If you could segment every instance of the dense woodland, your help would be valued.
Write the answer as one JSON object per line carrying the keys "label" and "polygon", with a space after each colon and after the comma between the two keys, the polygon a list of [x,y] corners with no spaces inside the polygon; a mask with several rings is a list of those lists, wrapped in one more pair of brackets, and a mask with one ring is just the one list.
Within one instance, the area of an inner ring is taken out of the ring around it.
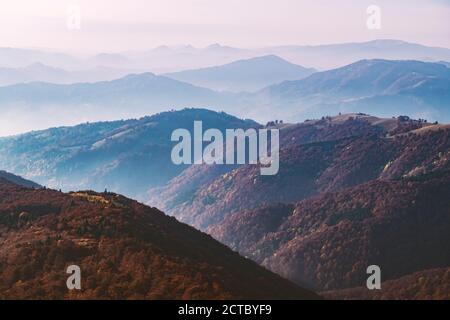
{"label": "dense woodland", "polygon": [[[239,255],[206,235],[165,215],[156,209],[148,207],[113,193],[82,192],[66,194],[57,191],[28,189],[0,179],[0,241],[2,248],[0,255],[0,298],[5,299],[168,299],[299,299],[318,298],[315,294],[300,288]],[[82,289],[70,291],[66,286],[66,267],[72,264],[80,266],[82,273]]]}
{"label": "dense woodland", "polygon": [[[350,116],[326,117],[296,125],[281,125],[280,173],[273,177],[260,177],[257,167],[241,166],[224,173],[213,168],[189,169],[160,192],[159,198],[166,197],[166,210],[178,218],[207,232],[226,245],[288,279],[317,291],[333,291],[337,298],[337,290],[365,286],[367,265],[379,264],[383,271],[383,281],[416,281],[415,273],[433,274],[435,279],[427,283],[427,291],[440,278],[446,287],[447,275],[426,270],[449,267],[450,193],[450,131],[448,126],[428,123],[422,120],[413,120],[406,117],[382,119],[359,114]],[[437,289],[435,293],[406,291],[399,296],[412,299],[436,297],[445,298],[446,294]],[[361,297],[385,298],[395,293],[386,291],[384,295],[361,295]],[[397,286],[390,283],[389,290],[397,290]]]}

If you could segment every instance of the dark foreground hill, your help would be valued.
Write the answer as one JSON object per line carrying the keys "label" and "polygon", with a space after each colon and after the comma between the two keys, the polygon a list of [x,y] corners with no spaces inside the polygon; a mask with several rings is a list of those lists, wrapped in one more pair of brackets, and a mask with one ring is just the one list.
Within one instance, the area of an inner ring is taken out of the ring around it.
{"label": "dark foreground hill", "polygon": [[[216,299],[304,299],[319,298],[315,294],[304,290],[238,255],[206,235],[165,215],[156,209],[148,207],[116,194],[99,194],[91,192],[82,192],[66,194],[55,191],[27,189],[0,178],[0,299]],[[66,268],[73,263],[81,268],[81,290],[69,291],[66,287]]]}

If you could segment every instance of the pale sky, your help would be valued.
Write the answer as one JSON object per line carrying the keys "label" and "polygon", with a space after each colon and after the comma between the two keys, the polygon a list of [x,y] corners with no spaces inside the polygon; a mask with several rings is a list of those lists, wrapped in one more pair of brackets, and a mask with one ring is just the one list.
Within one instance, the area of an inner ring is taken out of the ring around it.
{"label": "pale sky", "polygon": [[[450,47],[450,0],[316,0],[312,1],[298,0],[38,0],[14,0],[0,3],[0,46],[48,48],[90,53],[149,49],[161,45],[171,45],[190,44],[201,48],[212,43],[241,47],[254,47],[293,44],[299,45],[365,41],[381,38],[397,39],[434,46]],[[381,8],[381,30],[370,30],[366,27],[367,7],[373,4]],[[67,27],[68,9],[73,4],[81,9],[81,30],[71,30]]]}

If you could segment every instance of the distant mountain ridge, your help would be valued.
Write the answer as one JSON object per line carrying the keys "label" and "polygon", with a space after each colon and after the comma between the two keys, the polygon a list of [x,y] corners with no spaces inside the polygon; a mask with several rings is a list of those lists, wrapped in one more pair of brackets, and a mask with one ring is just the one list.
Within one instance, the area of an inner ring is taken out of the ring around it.
{"label": "distant mountain ridge", "polygon": [[397,61],[375,59],[377,60],[362,60],[341,68],[326,71],[315,74],[302,81],[287,81],[278,85],[271,86],[269,90],[274,91],[284,89],[284,94],[288,94],[290,89],[298,95],[339,93],[342,97],[348,97],[356,90],[359,95],[370,96],[376,94],[381,94],[386,95],[393,94],[412,86],[422,85],[422,81],[429,79],[440,78],[447,80],[450,79],[450,71],[442,65],[438,63],[429,63],[418,61],[399,60]]}
{"label": "distant mountain ridge", "polygon": [[191,45],[177,46],[160,46],[149,50],[112,53],[102,53],[87,57],[74,56],[64,53],[52,52],[48,50],[0,48],[0,60],[3,67],[19,68],[39,62],[54,67],[72,70],[93,68],[100,66],[115,68],[120,64],[122,68],[160,73],[177,72],[182,70],[203,68],[226,64],[237,60],[248,59],[268,55],[276,55],[295,64],[304,65],[320,70],[324,70],[336,68],[364,59],[385,59],[396,60],[403,59],[429,61],[450,61],[450,49],[446,48],[433,47],[392,39],[379,39],[365,42],[316,45],[288,45],[253,49],[237,48],[219,44],[215,44],[202,48],[196,48]]}
{"label": "distant mountain ridge", "polygon": [[[0,136],[11,132],[10,126],[27,128],[33,125],[36,130],[63,124],[71,125],[84,121],[112,120],[141,117],[170,109],[181,109],[187,107],[203,107],[218,111],[224,111],[245,118],[251,118],[263,123],[275,119],[290,119],[290,121],[301,121],[331,114],[361,112],[383,117],[406,115],[412,117],[444,122],[450,122],[450,111],[447,106],[450,102],[450,69],[441,64],[416,61],[363,60],[338,69],[315,73],[301,80],[283,82],[266,88],[254,93],[241,93],[219,92],[150,73],[134,74],[112,81],[66,85],[59,85],[44,83],[32,83],[0,87],[0,101],[4,117],[0,118]],[[15,119],[14,124],[7,120],[11,117]],[[13,133],[21,132],[17,127]]]}
{"label": "distant mountain ridge", "polygon": [[365,42],[342,43],[318,45],[281,46],[265,48],[264,51],[270,54],[275,54],[294,63],[298,63],[308,65],[320,70],[332,69],[341,67],[363,59],[405,60],[436,61],[442,60],[449,61],[450,53],[450,49],[442,47],[431,47],[395,39],[379,39]]}
{"label": "distant mountain ridge", "polygon": [[173,97],[184,98],[189,105],[189,99],[196,98],[200,103],[202,98],[207,98],[214,95],[213,91],[204,88],[196,87],[192,85],[150,73],[143,73],[141,74],[130,74],[115,80],[92,83],[80,83],[64,85],[47,83],[40,83],[20,84],[4,87],[0,87],[0,98],[3,103],[7,103],[11,101],[20,100],[27,101],[32,104],[38,104],[43,102],[73,104],[79,101],[84,103],[97,104],[112,102],[120,97],[122,101],[129,99],[129,104],[138,99],[158,100],[167,101],[162,99],[171,93]]}
{"label": "distant mountain ridge", "polygon": [[39,62],[20,68],[0,68],[0,86],[5,86],[23,83],[38,82],[45,82],[55,84],[67,84],[113,80],[124,76],[133,72],[130,70],[124,70],[112,68],[98,67],[83,70],[69,71],[64,69],[48,66]]}
{"label": "distant mountain ridge", "polygon": [[450,102],[450,69],[439,63],[430,63],[418,61],[362,60],[340,68],[316,73],[304,79],[296,81],[287,81],[280,84],[268,87],[251,97],[247,97],[247,102],[249,106],[259,101],[264,114],[268,114],[271,109],[276,108],[280,117],[295,119],[315,118],[329,114],[359,112],[374,114],[381,117],[397,116],[404,114],[416,118],[425,118],[429,120],[450,121],[450,116],[448,106]]}
{"label": "distant mountain ridge", "polygon": [[[43,83],[39,82],[0,87],[0,103],[4,117],[0,117],[0,135],[2,135],[2,129],[6,130],[11,124],[8,118],[15,118],[13,126],[26,128],[33,124],[38,124],[37,130],[62,125],[75,125],[80,123],[79,119],[92,122],[97,121],[137,118],[173,109],[181,109],[188,107],[217,106],[219,101],[225,102],[233,97],[165,77],[149,73],[143,74],[131,74],[115,80],[90,83],[79,83],[66,85]],[[22,133],[30,130],[23,129]],[[15,133],[22,132],[17,129]]]}
{"label": "distant mountain ridge", "polygon": [[170,78],[219,91],[230,91],[234,92],[247,91],[256,91],[265,87],[271,85],[288,80],[298,80],[307,77],[316,71],[315,69],[307,68],[293,64],[274,55],[270,55],[237,61],[224,65],[200,69],[189,70],[173,73],[169,73],[164,75]]}

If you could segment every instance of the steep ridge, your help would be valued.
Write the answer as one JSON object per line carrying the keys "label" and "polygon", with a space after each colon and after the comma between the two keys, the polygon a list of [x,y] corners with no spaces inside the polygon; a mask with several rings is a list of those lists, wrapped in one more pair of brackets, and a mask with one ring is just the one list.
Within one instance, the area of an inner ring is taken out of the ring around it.
{"label": "steep ridge", "polygon": [[[5,299],[217,299],[317,299],[317,295],[302,289],[233,252],[210,237],[165,215],[156,209],[145,206],[117,194],[109,193],[80,192],[65,194],[57,191],[27,189],[0,178],[0,298]],[[74,264],[81,268],[82,290],[69,291],[66,287],[66,267]]]}
{"label": "steep ridge", "polygon": [[30,188],[34,188],[38,189],[43,187],[32,181],[24,179],[23,178],[2,170],[0,170],[0,179],[3,179],[9,181],[18,185]]}
{"label": "steep ridge", "polygon": [[[409,299],[445,298],[447,273],[433,270],[450,266],[449,244],[450,216],[449,208],[450,180],[450,126],[433,124],[402,117],[395,119],[383,119],[362,115],[342,115],[297,125],[281,124],[281,158],[279,175],[272,177],[259,176],[258,167],[245,165],[223,172],[214,167],[191,167],[159,191],[159,197],[165,210],[179,219],[206,231],[224,244],[296,283],[321,291],[328,290],[327,297],[384,299],[395,295],[395,290],[404,284],[405,288],[397,297]],[[387,290],[380,293],[362,293],[367,278],[366,267],[372,264],[380,265]]]}
{"label": "steep ridge", "polygon": [[397,180],[377,180],[334,193],[325,193],[317,197],[305,200],[293,205],[275,205],[229,215],[222,223],[210,228],[209,232],[217,239],[281,275],[298,283],[306,284],[318,290],[332,290],[364,286],[367,278],[366,267],[373,264],[379,265],[382,271],[383,281],[393,280],[420,271],[435,268],[442,268],[450,266],[449,244],[450,216],[449,206],[450,172],[429,173],[415,178],[408,177]]}
{"label": "steep ridge", "polygon": [[[294,202],[328,191],[336,191],[379,178],[395,178],[416,173],[433,171],[448,167],[450,142],[448,130],[429,130],[417,137],[403,134],[419,127],[435,127],[426,123],[404,118],[394,119],[383,119],[362,115],[343,115],[309,122],[297,125],[281,125],[280,172],[274,176],[261,176],[257,166],[241,166],[224,172],[208,168],[203,169],[191,168],[164,187],[152,192],[151,202],[157,202],[159,206],[182,221],[204,230],[220,221],[229,214],[279,202],[286,203]],[[208,176],[208,181],[199,184],[191,177],[195,175]]]}

